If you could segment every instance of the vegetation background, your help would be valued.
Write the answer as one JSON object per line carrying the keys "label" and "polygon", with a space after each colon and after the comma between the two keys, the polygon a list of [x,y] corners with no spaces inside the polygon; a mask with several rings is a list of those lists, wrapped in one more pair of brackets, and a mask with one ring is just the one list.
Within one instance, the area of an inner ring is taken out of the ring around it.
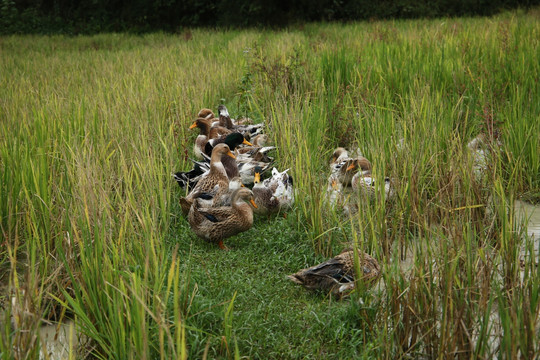
{"label": "vegetation background", "polygon": [[[516,217],[516,199],[540,202],[540,105],[539,72],[540,11],[535,8],[503,12],[491,17],[477,17],[300,24],[281,29],[229,29],[183,28],[177,33],[66,35],[7,35],[0,37],[0,309],[0,358],[35,359],[47,351],[39,330],[47,323],[72,319],[85,340],[71,358],[279,358],[304,359],[375,358],[536,358],[540,357],[538,243],[527,236],[526,221]],[[229,253],[196,238],[180,211],[178,199],[183,193],[170,176],[175,171],[189,169],[194,133],[187,128],[201,107],[215,108],[223,102],[234,117],[247,116],[264,124],[276,148],[276,167],[291,170],[297,190],[296,206],[286,216],[257,219],[252,229],[228,240]],[[382,265],[382,278],[374,289],[359,288],[345,302],[303,289],[287,280],[286,275],[321,261],[352,245],[375,256]],[[381,190],[373,200],[361,202],[358,215],[349,218],[328,206],[325,194],[331,152],[336,146],[360,147],[373,164],[376,182],[392,177],[397,195],[387,200]],[[475,176],[475,159],[466,144],[481,132],[486,136],[487,168]],[[26,16],[23,5],[3,2],[15,16]],[[94,28],[82,21],[80,30],[104,31],[105,15]],[[52,22],[40,29],[55,31]]]}
{"label": "vegetation background", "polygon": [[157,1],[145,0],[121,1],[98,0],[86,1],[56,0],[0,0],[0,33],[46,33],[85,34],[122,31],[143,32],[161,30],[171,32],[181,32],[184,27],[218,27],[231,28],[261,26],[276,27],[315,21],[354,21],[370,19],[407,18],[428,18],[450,16],[482,16],[493,15],[500,11],[518,8],[528,8],[539,3],[537,0],[385,0],[376,2],[365,0],[316,0],[312,1],[256,0],[252,1],[232,0],[161,0]]}

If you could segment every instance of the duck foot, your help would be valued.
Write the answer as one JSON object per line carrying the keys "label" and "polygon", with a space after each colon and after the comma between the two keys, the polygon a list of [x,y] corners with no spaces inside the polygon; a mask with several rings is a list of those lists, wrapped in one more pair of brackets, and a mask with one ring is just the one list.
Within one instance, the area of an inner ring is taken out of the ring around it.
{"label": "duck foot", "polygon": [[228,248],[224,245],[223,240],[221,240],[218,243],[218,247],[219,245],[220,249],[227,251],[230,249]]}

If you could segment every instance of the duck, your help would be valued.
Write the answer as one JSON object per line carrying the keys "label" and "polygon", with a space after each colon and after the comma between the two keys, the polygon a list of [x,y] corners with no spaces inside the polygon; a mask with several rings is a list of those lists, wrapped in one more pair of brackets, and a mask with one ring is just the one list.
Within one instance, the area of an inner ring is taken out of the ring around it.
{"label": "duck", "polygon": [[371,163],[364,157],[357,157],[355,158],[345,158],[337,162],[332,165],[331,170],[332,175],[336,176],[343,186],[351,186],[352,179],[357,172],[365,173],[371,170]]}
{"label": "duck", "polygon": [[268,157],[268,152],[276,148],[272,146],[265,147],[250,146],[237,149],[236,153],[237,159],[236,159],[242,180],[245,185],[250,185],[254,183],[255,168],[260,167],[261,174],[265,173],[269,169],[271,168],[274,162],[274,158],[269,156]]}
{"label": "duck", "polygon": [[237,149],[237,153],[238,161],[247,160],[251,160],[260,162],[271,163],[274,161],[274,158],[267,155],[269,152],[277,148],[273,146],[263,146],[265,147],[253,145],[252,146],[248,146]]}
{"label": "duck", "polygon": [[[354,175],[351,181],[351,185],[353,190],[359,193],[366,195],[370,199],[374,198],[378,188],[379,184],[372,175],[371,171],[364,172],[359,172]],[[391,187],[392,180],[388,177],[384,177],[384,185],[385,199],[391,198],[395,194],[392,185]]]}
{"label": "duck", "polygon": [[228,191],[220,191],[220,187],[216,187],[207,191],[200,191],[194,192],[192,197],[199,199],[199,204],[205,207],[227,206],[231,206],[231,198],[234,191],[244,186],[241,181],[241,179],[239,176],[230,180],[228,186]]}
{"label": "duck", "polygon": [[339,147],[335,149],[331,157],[330,164],[331,167],[334,164],[336,164],[347,158],[349,158],[349,154],[347,150],[346,149],[342,147]]}
{"label": "duck", "polygon": [[331,174],[328,180],[328,185],[326,191],[326,197],[330,206],[335,207],[343,206],[346,200],[345,196],[343,192],[343,186],[335,174]]}
{"label": "duck", "polygon": [[254,211],[256,214],[263,215],[268,215],[279,212],[282,209],[291,207],[294,200],[293,181],[292,177],[287,173],[288,169],[283,172],[279,172],[276,168],[273,168],[272,173],[272,177],[267,179],[263,183],[261,180],[261,175],[262,171],[261,167],[256,166],[254,170],[254,185],[252,189],[257,207]]}
{"label": "duck", "polygon": [[272,163],[267,163],[250,159],[238,159],[237,163],[240,175],[243,184],[247,186],[254,184],[255,174],[255,168],[260,166],[261,170],[261,174],[266,172],[272,165]]}
{"label": "duck", "polygon": [[[294,283],[302,285],[308,289],[321,290],[332,294],[341,297],[348,295],[355,287],[356,281],[361,281],[367,286],[373,285],[380,276],[381,272],[380,266],[377,260],[371,256],[358,250],[356,256],[354,249],[346,249],[337,256],[322,263],[299,271],[287,276]],[[354,269],[355,255],[362,271],[362,275],[360,279],[356,279],[356,275]]]}
{"label": "duck", "polygon": [[[244,185],[248,185],[253,184],[254,176],[254,168],[259,165],[263,172],[270,168],[274,160],[273,158],[268,156],[267,153],[276,147],[258,147],[254,146],[240,133],[231,133],[224,138],[209,140],[205,146],[205,154],[202,155],[206,162],[210,161],[210,157],[206,155],[212,148],[212,144],[222,142],[226,143],[235,154],[235,160],[223,156],[222,161],[229,179],[240,176]],[[239,148],[238,145],[248,145]]]}
{"label": "duck", "polygon": [[354,175],[359,171],[365,172],[371,170],[371,163],[364,157],[359,148],[355,152],[354,157],[350,157],[349,151],[343,147],[339,147],[334,150],[330,160],[330,167],[332,176],[336,177],[341,183],[345,187],[351,186],[351,182]]}
{"label": "duck", "polygon": [[251,141],[254,146],[258,146],[263,147],[269,144],[270,140],[268,135],[266,134],[260,134],[251,138]]}
{"label": "duck", "polygon": [[263,124],[240,124],[234,121],[230,116],[228,110],[225,105],[219,105],[218,108],[219,119],[218,120],[219,125],[240,133],[247,137],[254,137],[262,132]]}
{"label": "duck", "polygon": [[200,110],[197,116],[199,118],[204,118],[211,119],[215,118],[215,116],[212,110],[207,108],[204,108]]}
{"label": "duck", "polygon": [[353,190],[349,187],[343,187],[342,183],[339,180],[336,175],[331,175],[328,179],[328,185],[326,191],[326,198],[329,204],[333,209],[337,209],[342,210],[344,214],[348,216],[352,216],[358,213],[358,203],[353,195]]}
{"label": "duck", "polygon": [[220,143],[226,143],[233,153],[239,145],[246,145],[250,147],[254,145],[248,141],[241,133],[237,132],[233,132],[226,135],[227,136],[222,136],[218,138],[212,139],[207,142],[204,149],[204,153],[210,157],[212,150],[214,146]]}
{"label": "duck", "polygon": [[222,161],[229,179],[241,176],[239,170],[237,163],[237,158],[238,156],[236,150],[239,145],[246,145],[251,146],[252,144],[246,140],[242,134],[237,132],[229,133],[226,137],[221,137],[217,139],[213,139],[208,141],[205,146],[205,155],[203,155],[208,162],[210,158],[208,157],[211,153],[214,146],[220,143],[224,143],[227,144],[232,152],[235,153],[235,160],[227,156],[223,156]]}
{"label": "duck", "polygon": [[196,196],[205,192],[214,194],[214,199],[216,202],[229,190],[229,178],[228,178],[224,167],[221,161],[222,156],[225,155],[235,158],[227,144],[218,144],[213,149],[210,162],[210,169],[208,173],[198,181],[193,189],[185,198],[181,198],[180,201],[183,214],[187,215]]}
{"label": "duck", "polygon": [[222,250],[228,250],[223,241],[227,238],[250,229],[253,224],[253,212],[252,207],[257,208],[253,196],[253,192],[247,188],[242,187],[233,193],[231,199],[231,206],[211,207],[203,207],[197,197],[189,210],[188,219],[190,226],[197,236],[213,243],[217,243]]}
{"label": "duck", "polygon": [[206,144],[209,140],[221,137],[221,136],[230,134],[232,131],[224,127],[218,126],[212,126],[212,119],[199,117],[190,125],[189,129],[200,128],[200,133],[195,140],[194,149],[194,154],[198,159],[202,159],[204,151]]}

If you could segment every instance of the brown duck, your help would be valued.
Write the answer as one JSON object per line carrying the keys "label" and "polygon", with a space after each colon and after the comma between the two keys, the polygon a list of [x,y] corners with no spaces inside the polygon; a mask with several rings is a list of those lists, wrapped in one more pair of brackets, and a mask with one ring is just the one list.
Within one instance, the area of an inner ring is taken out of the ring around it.
{"label": "brown duck", "polygon": [[193,122],[189,128],[190,130],[196,128],[200,128],[200,133],[197,137],[195,141],[194,148],[194,152],[198,159],[202,159],[203,157],[202,153],[204,153],[206,143],[212,139],[218,138],[221,136],[230,134],[232,131],[228,129],[221,126],[212,126],[212,118],[202,118],[200,117]]}
{"label": "brown duck", "polygon": [[[247,145],[251,146],[252,144],[246,140],[242,134],[235,132],[233,132],[224,137],[222,137],[215,139],[209,140],[205,146],[205,154],[210,156],[214,146],[220,143],[224,143],[228,145],[231,151],[232,152],[236,152],[238,146],[243,145]],[[221,160],[225,168],[228,178],[231,179],[240,176],[238,166],[236,160],[227,156],[223,156]]]}
{"label": "brown duck", "polygon": [[338,157],[335,161],[331,163],[331,171],[332,175],[336,176],[343,186],[351,186],[351,182],[354,175],[358,172],[366,172],[371,170],[371,163],[364,156],[359,156],[354,158],[347,157],[343,158]]}
{"label": "brown duck", "polygon": [[294,201],[293,181],[292,176],[287,174],[288,169],[283,172],[279,172],[276,168],[273,168],[272,177],[267,179],[263,183],[260,179],[262,170],[259,166],[256,166],[254,172],[254,185],[252,189],[254,196],[255,203],[257,204],[257,208],[254,212],[260,215],[268,215],[279,212],[282,209],[290,208]]}
{"label": "brown duck", "polygon": [[205,118],[212,119],[215,117],[213,112],[212,110],[207,108],[204,108],[200,110],[197,116],[199,117],[197,118]]}
{"label": "brown duck", "polygon": [[227,144],[219,144],[214,147],[211,157],[209,173],[198,181],[196,185],[187,197],[180,199],[181,206],[183,214],[187,216],[195,198],[202,193],[212,193],[215,200],[221,199],[223,194],[226,194],[229,188],[229,180],[221,160],[222,155],[227,155],[235,159]]}
{"label": "brown duck", "polygon": [[335,295],[342,296],[347,294],[350,290],[354,289],[356,281],[363,281],[366,285],[373,284],[380,276],[380,267],[376,259],[358,250],[358,261],[363,274],[361,279],[355,279],[354,260],[354,250],[350,249],[344,251],[337,256],[320,264],[300,271],[287,277],[291,280],[309,289],[319,289],[324,291],[328,291]]}
{"label": "brown duck", "polygon": [[223,240],[227,238],[250,229],[253,224],[253,212],[251,206],[257,207],[253,200],[253,193],[248,188],[239,188],[233,193],[231,199],[231,206],[213,207],[202,207],[198,198],[196,198],[189,212],[188,221],[192,229],[197,236],[214,243],[217,243],[220,248],[226,250]]}

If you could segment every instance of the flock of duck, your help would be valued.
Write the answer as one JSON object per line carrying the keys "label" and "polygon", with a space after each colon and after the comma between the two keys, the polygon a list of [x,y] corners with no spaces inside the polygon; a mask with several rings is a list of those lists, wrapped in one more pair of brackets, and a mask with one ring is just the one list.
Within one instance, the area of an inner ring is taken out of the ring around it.
{"label": "flock of duck", "polygon": [[270,168],[275,160],[267,154],[276,147],[267,146],[268,136],[263,133],[263,124],[252,124],[249,119],[233,120],[224,105],[219,105],[217,118],[210,109],[202,109],[189,129],[199,128],[200,133],[195,140],[194,153],[198,160],[193,160],[194,166],[191,171],[175,173],[174,177],[181,187],[187,188],[188,194],[180,199],[182,211],[196,235],[211,242],[217,243],[220,248],[227,249],[222,240],[251,228],[253,224],[253,214],[268,215],[287,209],[292,205],[294,200],[293,181],[287,170],[280,172],[274,167],[271,172],[271,176],[263,181],[262,177]]}
{"label": "flock of duck", "polygon": [[[222,249],[226,250],[224,239],[248,230],[252,227],[254,214],[265,216],[285,211],[293,205],[294,199],[293,179],[288,170],[280,171],[273,167],[274,159],[267,154],[276,148],[268,145],[269,137],[263,133],[263,124],[254,124],[247,118],[235,120],[231,118],[225,105],[219,105],[217,118],[209,108],[200,110],[195,121],[191,124],[190,129],[198,128],[200,132],[195,141],[194,153],[198,160],[193,160],[193,170],[174,173],[174,178],[188,194],[180,199],[181,210],[194,233],[199,237],[216,244]],[[376,260],[367,254],[348,249],[334,258],[288,276],[290,280],[311,289],[322,289],[341,296],[354,289],[355,279],[354,263],[357,258],[363,273],[362,282],[371,283],[380,276],[380,267]],[[330,163],[331,172],[328,188],[328,196],[333,206],[343,206],[346,212],[353,211],[350,205],[345,205],[346,189],[365,190],[367,195],[374,192],[375,184],[371,176],[371,163],[359,153],[351,157],[345,148],[337,148]],[[391,191],[388,182],[384,187],[387,194]],[[262,179],[271,167],[271,174],[264,180]]]}

